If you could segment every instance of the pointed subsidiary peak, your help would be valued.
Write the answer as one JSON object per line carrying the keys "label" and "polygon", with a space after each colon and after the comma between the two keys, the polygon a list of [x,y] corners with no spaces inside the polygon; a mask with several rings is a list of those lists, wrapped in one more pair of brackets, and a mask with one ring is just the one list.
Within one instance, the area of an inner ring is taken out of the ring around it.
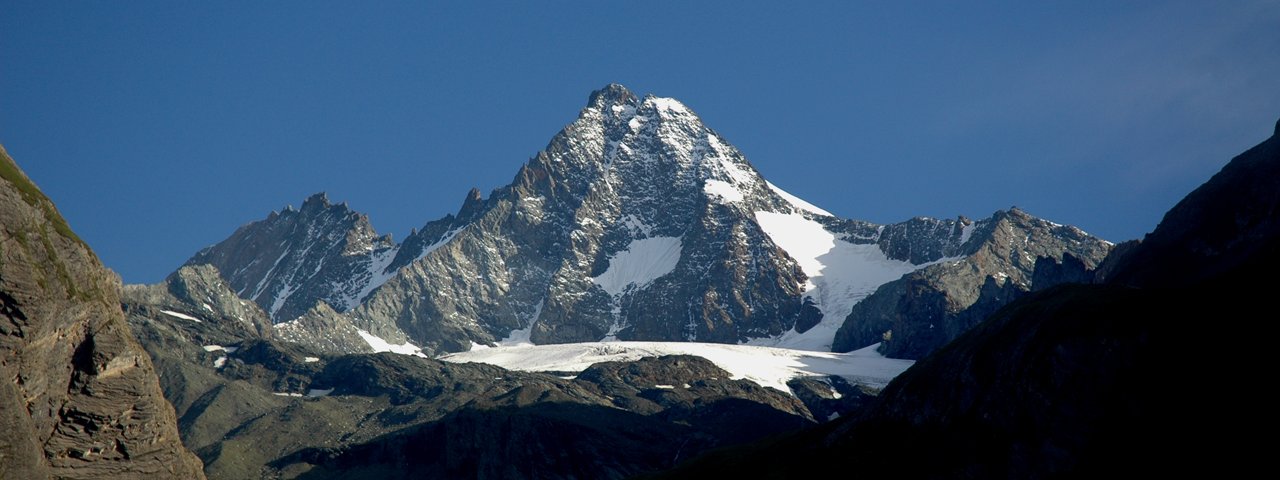
{"label": "pointed subsidiary peak", "polygon": [[463,204],[457,216],[462,219],[468,219],[481,210],[483,205],[483,198],[479,189],[473,187],[467,194]]}
{"label": "pointed subsidiary peak", "polygon": [[616,83],[611,83],[603,88],[595,91],[589,96],[588,107],[603,108],[614,105],[630,104],[633,105],[638,102],[637,96],[624,86]]}

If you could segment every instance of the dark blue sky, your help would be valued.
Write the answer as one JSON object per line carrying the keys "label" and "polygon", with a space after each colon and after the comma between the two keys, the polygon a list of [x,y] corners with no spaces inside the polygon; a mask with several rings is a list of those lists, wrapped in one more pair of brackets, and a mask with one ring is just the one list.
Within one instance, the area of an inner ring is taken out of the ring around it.
{"label": "dark blue sky", "polygon": [[838,215],[886,223],[920,215],[982,217],[1011,206],[1115,240],[1141,237],[1171,205],[1237,154],[1269,136],[1280,111],[1280,2],[1064,2],[1058,5],[876,2],[510,2],[325,4],[321,2],[7,2],[0,10],[0,142],[57,204],[72,225],[127,282],[157,282],[200,248],[223,239],[239,226],[321,190],[369,215],[377,228],[401,238],[412,228],[456,210],[472,185],[486,192],[506,183],[584,105],[590,91],[617,81],[638,92],[679,98],[736,146],[774,183]]}

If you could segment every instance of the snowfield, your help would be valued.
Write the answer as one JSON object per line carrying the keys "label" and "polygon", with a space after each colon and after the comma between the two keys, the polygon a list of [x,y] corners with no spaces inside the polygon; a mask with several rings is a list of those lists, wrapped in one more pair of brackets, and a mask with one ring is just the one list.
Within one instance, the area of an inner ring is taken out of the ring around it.
{"label": "snowfield", "polygon": [[836,332],[857,303],[874,292],[878,287],[925,266],[888,258],[877,244],[853,244],[838,238],[819,223],[802,215],[761,211],[755,213],[758,223],[772,241],[791,256],[809,278],[804,287],[804,297],[811,299],[824,316],[818,325],[802,333],[791,330],[778,337],[755,339],[747,343],[808,350],[829,351]]}
{"label": "snowfield", "polygon": [[610,361],[629,361],[666,355],[691,355],[705,358],[731,374],[733,379],[746,379],[761,385],[790,393],[786,383],[790,379],[803,376],[840,376],[853,383],[880,388],[912,365],[915,361],[885,358],[875,351],[879,343],[850,353],[818,352],[756,346],[682,342],[592,342],[588,343],[500,347],[475,350],[441,356],[440,360],[458,363],[474,362],[490,364],[513,370],[530,371],[579,372],[596,363]]}
{"label": "snowfield", "polygon": [[638,289],[646,286],[653,281],[673,271],[678,263],[682,253],[682,241],[680,237],[653,237],[630,241],[628,248],[617,253],[610,258],[608,270],[596,277],[591,278],[592,282],[598,285],[612,296],[619,296],[632,284]]}

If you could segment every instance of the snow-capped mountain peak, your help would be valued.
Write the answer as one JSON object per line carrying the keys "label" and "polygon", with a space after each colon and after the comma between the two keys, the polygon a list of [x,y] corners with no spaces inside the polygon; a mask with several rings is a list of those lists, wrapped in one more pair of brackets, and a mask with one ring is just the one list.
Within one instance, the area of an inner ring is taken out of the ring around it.
{"label": "snow-capped mountain peak", "polygon": [[[852,306],[884,284],[925,266],[975,252],[980,232],[951,223],[914,220],[887,226],[841,219],[769,183],[736,147],[702,122],[693,110],[678,100],[650,95],[641,97],[613,83],[591,94],[585,108],[518,172],[513,182],[483,197],[478,189],[468,192],[458,213],[428,223],[398,244],[373,236],[372,228],[339,222],[322,229],[272,225],[317,223],[290,218],[328,218],[328,199],[307,200],[300,214],[286,212],[249,226],[191,262],[211,262],[232,276],[230,284],[252,286],[249,297],[265,307],[277,322],[289,320],[322,300],[350,317],[355,325],[399,342],[403,332],[426,352],[460,351],[514,337],[540,344],[615,339],[767,344],[826,350]],[[333,257],[312,252],[347,252]],[[333,238],[316,245],[315,237]]]}

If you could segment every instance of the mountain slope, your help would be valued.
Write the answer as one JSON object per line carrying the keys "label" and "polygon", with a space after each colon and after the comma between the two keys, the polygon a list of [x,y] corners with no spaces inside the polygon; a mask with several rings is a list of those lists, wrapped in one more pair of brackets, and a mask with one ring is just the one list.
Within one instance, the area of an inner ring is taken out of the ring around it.
{"label": "mountain slope", "polygon": [[[213,263],[242,295],[257,302],[278,322],[290,321],[323,301],[362,329],[397,344],[408,340],[432,353],[467,351],[474,345],[528,341],[539,344],[610,340],[738,342],[826,351],[855,304],[881,286],[928,265],[980,253],[997,233],[967,220],[914,219],[890,226],[840,219],[769,184],[741,153],[676,99],[638,96],[616,84],[591,94],[587,106],[505,185],[485,197],[476,189],[468,193],[458,213],[428,223],[397,245],[378,239],[362,217],[312,197],[297,213],[291,210],[245,226],[232,237],[193,257],[188,264]],[[1110,245],[1072,229],[1030,229],[1026,240],[1046,248],[1018,250],[1061,260],[1065,253],[1094,262]],[[1071,242],[1057,238],[1072,233]]]}
{"label": "mountain slope", "polygon": [[1280,181],[1280,124],[1279,120],[1272,137],[1238,156],[1210,180],[1192,192],[1165,215],[1157,229],[1145,237],[1141,245],[1131,253],[1119,259],[1113,273],[1106,279],[1113,283],[1144,287],[1169,287],[1186,286],[1246,267],[1258,257],[1275,256],[1277,246],[1270,241],[1280,236]]}
{"label": "mountain slope", "polygon": [[1265,280],[1280,264],[1280,232],[1274,228],[1280,194],[1275,173],[1280,167],[1280,127],[1276,135],[1239,156],[1175,206],[1145,242],[1117,252],[1106,284],[1061,286],[1025,296],[911,368],[891,383],[874,403],[857,415],[788,437],[742,449],[728,450],[696,461],[666,475],[672,478],[743,474],[759,478],[786,478],[817,473],[834,460],[857,466],[859,474],[938,478],[1078,478],[1144,476],[1245,476],[1268,463],[1267,445],[1255,441],[1277,421],[1261,379],[1269,375],[1271,337],[1234,328],[1270,309],[1271,287]]}
{"label": "mountain slope", "polygon": [[140,478],[203,478],[200,462],[180,443],[174,411],[162,395],[152,363],[131,334],[119,306],[119,281],[72,231],[50,202],[0,147],[0,263],[0,378],[0,478]]}

